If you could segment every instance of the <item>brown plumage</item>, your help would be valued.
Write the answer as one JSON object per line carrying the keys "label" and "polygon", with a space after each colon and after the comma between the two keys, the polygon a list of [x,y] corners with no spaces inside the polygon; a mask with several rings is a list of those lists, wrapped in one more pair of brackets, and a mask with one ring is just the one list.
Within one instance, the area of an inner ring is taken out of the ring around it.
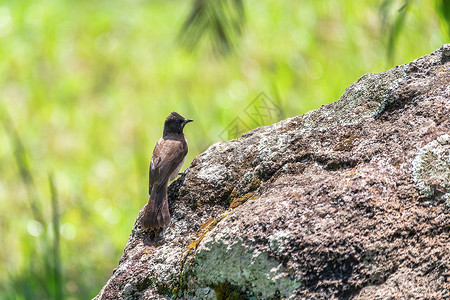
{"label": "brown plumage", "polygon": [[149,193],[150,197],[143,216],[141,224],[143,229],[152,229],[163,228],[170,223],[170,216],[167,195],[167,188],[168,182],[176,178],[183,164],[186,155],[188,151],[188,146],[187,141],[183,133],[183,129],[185,125],[193,120],[184,118],[176,112],[172,112],[166,119],[164,125],[163,137],[159,139],[154,149],[151,161],[149,173]]}

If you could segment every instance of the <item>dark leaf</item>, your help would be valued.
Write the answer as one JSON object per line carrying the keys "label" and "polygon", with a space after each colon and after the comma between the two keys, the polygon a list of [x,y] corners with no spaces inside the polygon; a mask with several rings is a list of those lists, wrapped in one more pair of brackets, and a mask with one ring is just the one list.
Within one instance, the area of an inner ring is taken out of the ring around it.
{"label": "dark leaf", "polygon": [[242,34],[245,21],[245,10],[242,0],[194,0],[191,10],[182,27],[178,37],[181,44],[191,51],[198,47],[201,41],[206,38],[208,42],[212,45],[214,52],[223,55],[230,53],[235,49],[238,41]]}

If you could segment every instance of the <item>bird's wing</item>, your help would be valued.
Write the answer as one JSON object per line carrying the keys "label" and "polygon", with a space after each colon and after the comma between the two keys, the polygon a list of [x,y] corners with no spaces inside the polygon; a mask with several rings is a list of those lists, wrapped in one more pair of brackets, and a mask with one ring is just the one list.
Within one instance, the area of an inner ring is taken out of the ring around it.
{"label": "bird's wing", "polygon": [[151,194],[151,188],[158,186],[159,189],[163,185],[167,184],[169,180],[170,175],[177,170],[179,166],[183,161],[187,153],[187,146],[181,141],[177,139],[167,139],[161,138],[158,142],[154,149],[150,166],[149,175],[149,191]]}

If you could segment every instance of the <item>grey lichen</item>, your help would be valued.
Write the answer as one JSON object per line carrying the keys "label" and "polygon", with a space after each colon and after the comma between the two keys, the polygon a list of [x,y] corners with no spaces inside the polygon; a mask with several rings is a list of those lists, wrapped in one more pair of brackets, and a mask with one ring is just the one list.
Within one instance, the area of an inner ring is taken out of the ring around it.
{"label": "grey lichen", "polygon": [[215,292],[212,288],[208,287],[204,287],[206,288],[199,288],[195,290],[195,292],[194,297],[187,297],[187,299],[196,299],[213,300],[217,299],[217,296]]}
{"label": "grey lichen", "polygon": [[272,299],[278,295],[286,299],[293,299],[295,290],[299,288],[302,284],[298,280],[291,278],[287,271],[279,261],[269,258],[267,253],[256,249],[252,249],[238,238],[222,237],[219,233],[217,236],[205,238],[199,248],[195,259],[195,263],[190,271],[194,274],[195,281],[200,287],[215,286],[227,282],[247,293],[248,296],[256,296],[265,299]]}
{"label": "grey lichen", "polygon": [[444,56],[449,57],[450,57],[450,44],[444,44],[441,48],[442,51]]}
{"label": "grey lichen", "polygon": [[275,135],[263,135],[259,141],[257,146],[257,150],[259,154],[259,159],[262,161],[266,161],[270,160],[278,153],[282,151],[289,146],[289,144],[293,137],[288,134],[279,134]]}
{"label": "grey lichen", "polygon": [[448,206],[450,206],[450,135],[446,134],[439,137],[429,143],[419,150],[413,162],[413,171],[414,181],[418,186],[421,194],[430,195],[436,195],[438,193],[445,199]]}
{"label": "grey lichen", "polygon": [[215,164],[210,166],[206,168],[201,169],[197,176],[200,178],[209,182],[218,182],[218,181],[226,179],[230,175],[227,169],[224,165],[219,164]]}
{"label": "grey lichen", "polygon": [[250,171],[246,172],[243,176],[243,181],[247,184],[251,182],[255,175],[253,171]]}
{"label": "grey lichen", "polygon": [[135,285],[129,282],[125,285],[125,286],[122,292],[121,296],[124,298],[126,298],[132,295],[136,290]]}
{"label": "grey lichen", "polygon": [[277,251],[278,253],[282,253],[285,249],[286,245],[285,244],[289,239],[290,235],[290,231],[279,231],[269,236],[269,246],[272,251]]}

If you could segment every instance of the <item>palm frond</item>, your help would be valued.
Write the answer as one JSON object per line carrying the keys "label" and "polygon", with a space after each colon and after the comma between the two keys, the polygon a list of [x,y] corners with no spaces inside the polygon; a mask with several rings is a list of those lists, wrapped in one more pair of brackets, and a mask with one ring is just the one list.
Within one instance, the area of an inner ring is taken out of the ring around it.
{"label": "palm frond", "polygon": [[242,0],[194,0],[193,5],[181,29],[178,37],[181,44],[191,51],[198,47],[198,46],[203,39],[207,39],[215,52],[221,55],[229,54],[235,49],[239,40],[242,35],[245,22],[245,8]]}

